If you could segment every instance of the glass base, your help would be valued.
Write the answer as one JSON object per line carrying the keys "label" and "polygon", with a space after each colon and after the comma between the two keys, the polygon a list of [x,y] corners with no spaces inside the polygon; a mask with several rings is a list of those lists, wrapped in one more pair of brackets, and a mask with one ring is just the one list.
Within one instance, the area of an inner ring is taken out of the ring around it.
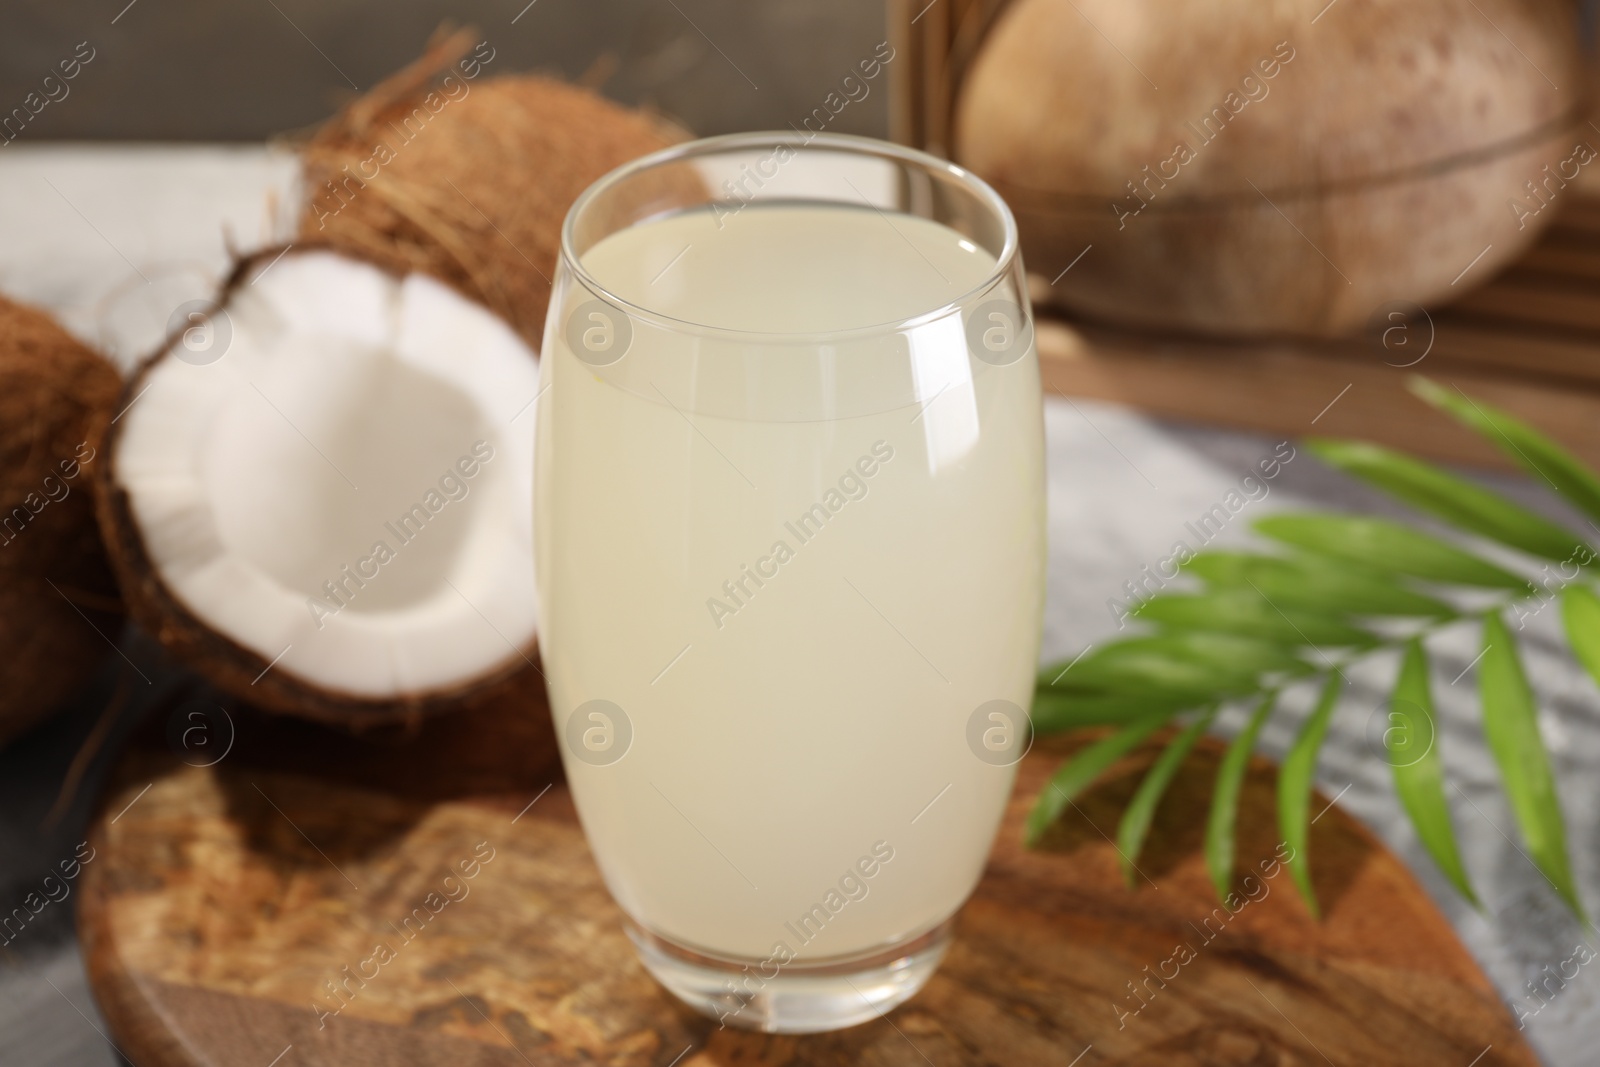
{"label": "glass base", "polygon": [[669,991],[694,1009],[728,1027],[775,1033],[811,1033],[844,1028],[880,1017],[918,992],[936,970],[951,942],[954,918],[917,937],[870,955],[814,961],[794,960],[781,964],[771,961],[712,958],[674,944],[625,919],[625,926],[647,970]]}

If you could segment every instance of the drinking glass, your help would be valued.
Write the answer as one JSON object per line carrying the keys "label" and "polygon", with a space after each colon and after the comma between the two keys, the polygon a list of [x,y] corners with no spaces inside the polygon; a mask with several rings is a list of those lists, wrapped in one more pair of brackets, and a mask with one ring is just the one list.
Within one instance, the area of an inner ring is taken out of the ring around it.
{"label": "drinking glass", "polygon": [[566,773],[593,854],[645,966],[674,995],[728,1025],[786,1033],[833,1029],[873,1018],[913,995],[931,975],[950,942],[953,916],[977,883],[1024,751],[1042,617],[1045,558],[1041,395],[1033,331],[1013,218],[995,192],[961,168],[918,152],[864,138],[784,132],[723,136],[674,147],[620,168],[589,187],[568,213],[544,338],[536,446],[536,547],[543,661]]}

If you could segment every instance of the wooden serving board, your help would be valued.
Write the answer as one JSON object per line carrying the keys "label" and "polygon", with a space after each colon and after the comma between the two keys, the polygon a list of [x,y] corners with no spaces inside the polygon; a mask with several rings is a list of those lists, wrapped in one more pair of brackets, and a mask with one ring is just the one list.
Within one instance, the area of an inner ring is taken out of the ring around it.
{"label": "wooden serving board", "polygon": [[[568,791],[554,772],[544,707],[526,715],[458,716],[427,724],[418,736],[361,741],[235,708],[232,751],[209,769],[187,765],[166,746],[167,722],[124,755],[90,839],[96,853],[83,869],[79,920],[91,983],[119,1047],[137,1067],[278,1067],[615,1064],[689,1067],[789,1065],[1285,1065],[1493,1067],[1536,1063],[1494,991],[1409,873],[1364,830],[1334,808],[1313,824],[1316,881],[1327,915],[1320,924],[1307,917],[1284,870],[1256,884],[1255,899],[1230,916],[1211,895],[1198,854],[1199,825],[1219,750],[1210,742],[1178,777],[1158,816],[1136,889],[1124,887],[1108,833],[1156,748],[1139,750],[1082,799],[1036,852],[1019,847],[1020,824],[1031,800],[1065,749],[1042,744],[1026,759],[985,877],[961,916],[954,948],[927,989],[886,1018],[830,1035],[783,1037],[729,1031],[681,1007],[642,971],[589,855]],[[1271,856],[1276,845],[1272,767],[1257,763],[1244,790],[1238,852],[1242,871]],[[358,970],[371,976],[341,1002],[327,988]]]}

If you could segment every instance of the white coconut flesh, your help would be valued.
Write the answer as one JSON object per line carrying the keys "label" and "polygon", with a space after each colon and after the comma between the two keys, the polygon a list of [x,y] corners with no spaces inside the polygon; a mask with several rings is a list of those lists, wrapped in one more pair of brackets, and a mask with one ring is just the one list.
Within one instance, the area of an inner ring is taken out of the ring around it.
{"label": "white coconut flesh", "polygon": [[224,312],[232,341],[215,361],[177,345],[153,366],[123,422],[113,468],[151,564],[164,584],[200,623],[315,688],[377,700],[456,688],[521,658],[534,639],[537,613],[532,546],[532,450],[538,374],[535,353],[492,313],[421,274],[398,279],[366,264],[325,252],[289,253],[236,288]]}

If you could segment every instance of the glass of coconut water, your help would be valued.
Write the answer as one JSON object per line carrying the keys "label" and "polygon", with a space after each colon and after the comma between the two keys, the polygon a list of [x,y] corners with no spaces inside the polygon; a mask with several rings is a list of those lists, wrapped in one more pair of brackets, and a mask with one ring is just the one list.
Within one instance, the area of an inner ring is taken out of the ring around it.
{"label": "glass of coconut water", "polygon": [[724,136],[676,147],[621,168],[592,185],[569,212],[543,345],[535,478],[542,655],[568,779],[595,858],[647,969],[679,998],[728,1025],[788,1033],[833,1029],[876,1017],[916,993],[950,943],[953,916],[978,881],[1023,752],[1041,626],[1045,554],[1040,381],[1016,232],[1010,213],[992,189],[951,163],[871,139],[789,132]]}

